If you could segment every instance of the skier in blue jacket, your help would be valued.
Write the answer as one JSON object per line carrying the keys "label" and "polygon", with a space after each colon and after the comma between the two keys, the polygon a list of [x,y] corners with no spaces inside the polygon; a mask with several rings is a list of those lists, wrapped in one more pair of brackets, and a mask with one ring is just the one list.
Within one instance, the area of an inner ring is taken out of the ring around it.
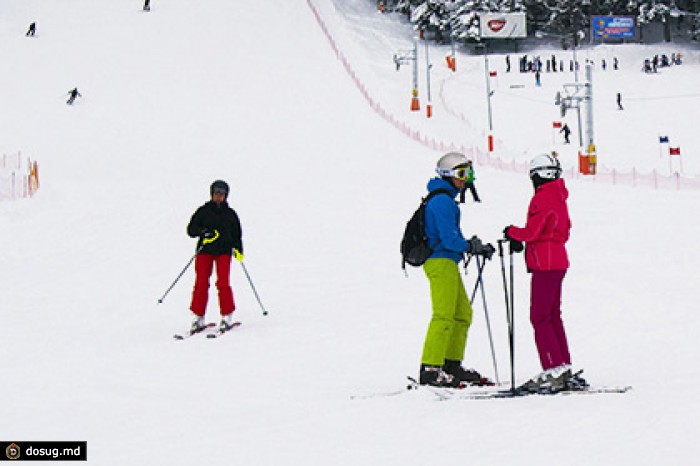
{"label": "skier in blue jacket", "polygon": [[457,386],[462,382],[473,384],[490,383],[476,371],[464,369],[461,364],[465,350],[467,334],[472,318],[472,308],[466,294],[458,266],[465,253],[481,255],[489,259],[495,250],[491,244],[483,245],[476,235],[467,241],[460,230],[460,210],[454,198],[465,189],[468,175],[467,159],[463,154],[451,152],[445,155],[438,162],[436,170],[439,176],[428,181],[428,191],[444,190],[446,194],[438,194],[431,198],[425,209],[425,232],[433,252],[423,265],[424,271],[430,283],[432,307],[432,318],[426,334],[420,369],[420,383],[436,386]]}

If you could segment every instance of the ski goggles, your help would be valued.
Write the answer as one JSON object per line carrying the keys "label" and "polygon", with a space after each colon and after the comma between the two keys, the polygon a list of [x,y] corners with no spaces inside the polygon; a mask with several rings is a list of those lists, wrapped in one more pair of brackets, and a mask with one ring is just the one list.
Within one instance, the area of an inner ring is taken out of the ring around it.
{"label": "ski goggles", "polygon": [[467,179],[469,175],[469,171],[467,167],[456,167],[452,169],[440,169],[438,172],[439,175],[445,177],[450,177],[458,179],[463,181]]}
{"label": "ski goggles", "polygon": [[226,196],[229,193],[225,190],[221,189],[214,189],[212,193],[213,194],[218,194]]}

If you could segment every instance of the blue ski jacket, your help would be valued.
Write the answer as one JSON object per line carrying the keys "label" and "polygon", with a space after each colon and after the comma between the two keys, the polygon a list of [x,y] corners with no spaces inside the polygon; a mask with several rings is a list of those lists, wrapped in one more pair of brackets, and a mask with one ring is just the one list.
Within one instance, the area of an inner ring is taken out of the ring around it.
{"label": "blue ski jacket", "polygon": [[439,189],[447,190],[451,195],[439,194],[435,196],[427,203],[425,211],[425,232],[431,247],[434,251],[430,258],[449,258],[459,263],[468,248],[468,244],[461,231],[460,226],[461,213],[457,204],[454,199],[460,192],[448,181],[438,176],[428,181],[427,188],[429,192]]}

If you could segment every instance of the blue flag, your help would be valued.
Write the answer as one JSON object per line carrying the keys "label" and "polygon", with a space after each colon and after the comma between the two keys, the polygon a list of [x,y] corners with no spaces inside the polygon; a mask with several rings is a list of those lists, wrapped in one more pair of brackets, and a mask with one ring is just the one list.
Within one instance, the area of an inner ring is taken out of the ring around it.
{"label": "blue flag", "polygon": [[669,143],[669,139],[668,136],[659,136],[659,143]]}

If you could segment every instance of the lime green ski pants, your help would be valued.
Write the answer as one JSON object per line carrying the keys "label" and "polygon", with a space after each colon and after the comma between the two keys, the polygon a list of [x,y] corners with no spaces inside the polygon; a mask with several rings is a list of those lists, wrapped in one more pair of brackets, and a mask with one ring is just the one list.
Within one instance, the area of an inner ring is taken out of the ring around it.
{"label": "lime green ski pants", "polygon": [[467,297],[457,263],[451,259],[441,258],[435,258],[426,260],[423,268],[430,284],[432,307],[432,317],[427,332],[422,355],[422,364],[438,366],[444,365],[445,359],[462,361],[466,344],[467,333],[472,321],[472,307]]}

